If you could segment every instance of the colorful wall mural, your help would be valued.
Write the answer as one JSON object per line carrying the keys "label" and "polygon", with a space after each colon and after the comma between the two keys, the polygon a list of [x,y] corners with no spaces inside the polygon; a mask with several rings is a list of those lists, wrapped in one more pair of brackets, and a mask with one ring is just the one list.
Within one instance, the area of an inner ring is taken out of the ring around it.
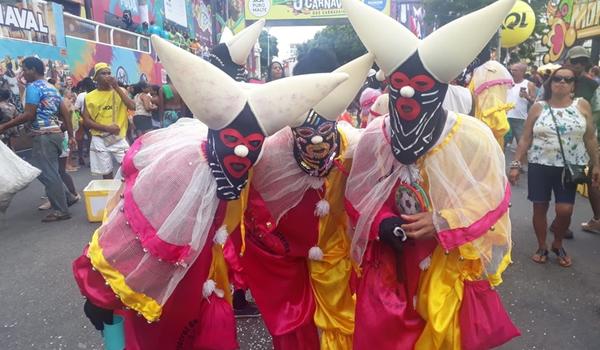
{"label": "colorful wall mural", "polygon": [[141,52],[126,49],[82,40],[73,38],[67,38],[67,62],[71,70],[71,74],[76,82],[92,74],[95,63],[100,62],[105,62],[112,66],[112,73],[122,84],[131,84],[143,80],[154,83],[161,83],[161,78],[160,67],[156,65],[152,56]]}
{"label": "colorful wall mural", "polygon": [[600,36],[600,0],[560,0],[557,5],[555,1],[549,1],[546,8],[547,12],[547,21],[550,31],[542,37],[542,44],[548,48],[549,52],[543,57],[544,63],[560,61],[562,59],[570,47],[574,46],[576,42],[598,36]]}

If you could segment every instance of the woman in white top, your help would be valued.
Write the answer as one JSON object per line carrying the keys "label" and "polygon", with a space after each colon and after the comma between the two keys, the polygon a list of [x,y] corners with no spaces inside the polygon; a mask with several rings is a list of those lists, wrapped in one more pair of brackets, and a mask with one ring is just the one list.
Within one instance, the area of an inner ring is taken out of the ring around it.
{"label": "woman in white top", "polygon": [[152,103],[152,97],[150,93],[152,87],[145,82],[141,81],[134,86],[134,91],[133,91],[135,106],[136,108],[133,120],[136,131],[138,137],[143,134],[153,129],[152,120],[152,111],[158,108],[156,105]]}
{"label": "woman in white top", "polygon": [[546,216],[552,192],[554,192],[556,217],[554,221],[554,240],[550,248],[556,255],[561,266],[568,267],[572,263],[562,244],[564,233],[570,224],[576,192],[576,185],[563,183],[563,172],[565,164],[561,151],[553,116],[554,115],[563,146],[565,160],[571,165],[586,165],[591,158],[593,167],[592,186],[598,187],[600,183],[600,169],[598,165],[597,143],[595,135],[595,128],[589,103],[583,99],[572,100],[576,77],[570,68],[562,67],[554,71],[544,86],[544,100],[534,104],[529,112],[518,147],[510,167],[509,179],[513,185],[518,181],[523,157],[528,153],[528,198],[533,204],[533,224],[538,242],[538,249],[531,259],[538,263],[546,263],[548,256],[548,250],[546,242],[547,226]]}

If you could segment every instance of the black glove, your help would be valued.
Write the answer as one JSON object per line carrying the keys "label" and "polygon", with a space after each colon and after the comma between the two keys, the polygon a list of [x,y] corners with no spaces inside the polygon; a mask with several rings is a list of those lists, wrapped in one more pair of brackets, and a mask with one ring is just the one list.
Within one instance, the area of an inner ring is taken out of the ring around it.
{"label": "black glove", "polygon": [[107,309],[101,308],[95,305],[88,300],[85,301],[84,308],[84,312],[85,314],[97,330],[103,331],[104,327],[104,323],[109,324],[113,324],[113,311]]}
{"label": "black glove", "polygon": [[404,275],[400,257],[402,253],[403,245],[407,238],[407,237],[404,231],[400,226],[405,223],[400,217],[392,217],[382,220],[379,226],[379,240],[388,245],[394,250],[396,261],[396,266],[397,280],[400,282],[404,282]]}

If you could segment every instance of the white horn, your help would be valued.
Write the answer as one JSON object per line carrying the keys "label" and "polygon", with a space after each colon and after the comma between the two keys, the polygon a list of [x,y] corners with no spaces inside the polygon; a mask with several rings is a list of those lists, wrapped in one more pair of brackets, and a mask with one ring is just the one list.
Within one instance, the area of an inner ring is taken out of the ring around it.
{"label": "white horn", "polygon": [[230,55],[233,62],[239,65],[245,65],[249,54],[254,47],[265,24],[265,19],[260,19],[226,41],[224,41],[229,50]]}
{"label": "white horn", "polygon": [[266,135],[271,135],[286,126],[296,127],[304,122],[307,112],[334,89],[349,77],[344,73],[322,73],[295,76],[276,80],[259,86],[249,91],[249,104]]}
{"label": "white horn", "polygon": [[419,39],[405,27],[390,17],[363,3],[357,0],[342,0],[342,4],[355,31],[369,52],[373,53],[378,66],[386,72],[392,72],[401,64],[405,61],[417,50]]}
{"label": "white horn", "polygon": [[218,130],[228,125],[239,113],[243,108],[247,100],[246,94],[228,75],[200,57],[178,47],[155,35],[151,36],[152,43],[164,67],[181,96],[194,115],[212,129]]}
{"label": "white horn", "polygon": [[373,63],[374,56],[368,53],[336,69],[334,72],[343,73],[347,73],[349,78],[332,91],[330,94],[313,107],[314,111],[323,117],[334,122],[341,115],[355,97],[358,91],[363,85]]}
{"label": "white horn", "polygon": [[225,43],[233,38],[234,35],[232,31],[226,26],[225,26],[222,31],[220,38],[219,43]]}
{"label": "white horn", "polygon": [[481,51],[497,31],[507,15],[513,7],[516,0],[500,0],[490,5],[457,19],[443,26],[423,40],[419,48],[419,55],[426,69],[437,79],[442,82],[449,82],[457,76]]}

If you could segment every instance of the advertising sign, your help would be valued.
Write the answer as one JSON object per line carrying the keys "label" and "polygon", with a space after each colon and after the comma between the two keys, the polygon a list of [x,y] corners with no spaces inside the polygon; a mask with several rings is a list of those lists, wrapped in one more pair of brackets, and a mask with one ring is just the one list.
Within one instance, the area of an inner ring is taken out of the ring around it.
{"label": "advertising sign", "polygon": [[186,1],[182,0],[164,0],[165,18],[170,21],[174,22],[184,27],[187,27],[188,23],[186,9]]}
{"label": "advertising sign", "polygon": [[62,36],[63,31],[62,12],[62,8],[58,5],[39,0],[32,0],[25,2],[17,0],[11,1],[2,1],[0,4],[0,36],[5,38],[25,40],[54,45],[60,45],[64,46],[64,43],[57,42],[57,36]]}
{"label": "advertising sign", "polygon": [[595,37],[600,36],[600,1],[588,0],[560,0],[557,5],[552,1],[548,2],[547,11],[549,32],[542,37],[542,45],[546,46],[549,50],[544,57],[544,63],[560,61],[570,47],[574,46],[575,42]]}
{"label": "advertising sign", "polygon": [[[347,16],[343,10],[341,0],[247,0],[245,4],[245,18],[248,20],[257,20],[263,18],[270,20],[312,20],[323,19],[346,18]],[[391,0],[363,0],[363,2],[376,9],[388,15],[390,14],[390,4]]]}
{"label": "advertising sign", "polygon": [[507,48],[514,47],[522,43],[530,37],[534,30],[536,23],[536,17],[534,12],[530,5],[522,1],[517,1],[509,14],[508,14],[503,23],[501,33],[501,41],[502,47]]}

